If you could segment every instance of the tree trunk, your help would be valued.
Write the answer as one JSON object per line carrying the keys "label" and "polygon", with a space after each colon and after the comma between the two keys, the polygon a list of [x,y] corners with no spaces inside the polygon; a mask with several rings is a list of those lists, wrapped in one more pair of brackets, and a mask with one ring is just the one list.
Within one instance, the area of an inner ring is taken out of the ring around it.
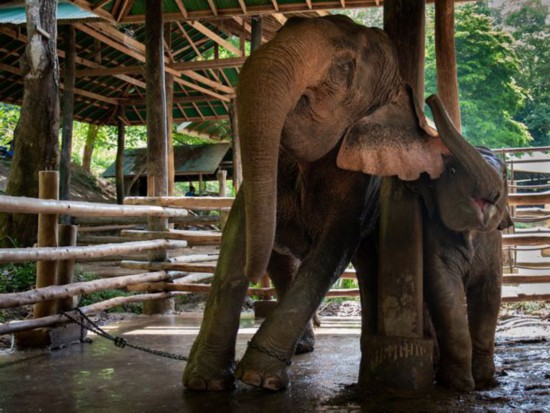
{"label": "tree trunk", "polygon": [[[38,172],[42,170],[56,170],[58,165],[59,107],[59,65],[57,57],[57,29],[56,22],[57,0],[26,0],[28,42],[23,60],[24,92],[20,118],[14,134],[17,145],[9,175],[6,191],[7,195],[34,197],[38,197]],[[0,219],[0,234],[3,244],[12,246],[10,240],[15,240],[19,246],[30,246],[36,241],[37,227],[37,217],[33,215],[3,215]]]}
{"label": "tree trunk", "polygon": [[86,139],[85,145],[83,150],[82,163],[83,168],[88,172],[91,172],[91,161],[95,143],[97,136],[98,136],[99,126],[90,124],[89,123]]}
{"label": "tree trunk", "polygon": [[[62,146],[60,160],[60,169],[59,198],[62,200],[70,200],[70,186],[71,174],[70,167],[72,151],[74,107],[74,96],[75,74],[76,69],[75,60],[76,55],[75,34],[74,26],[68,25],[64,29],[65,44],[64,81],[63,104],[62,135]],[[66,224],[70,223],[69,217],[65,216],[60,219]]]}

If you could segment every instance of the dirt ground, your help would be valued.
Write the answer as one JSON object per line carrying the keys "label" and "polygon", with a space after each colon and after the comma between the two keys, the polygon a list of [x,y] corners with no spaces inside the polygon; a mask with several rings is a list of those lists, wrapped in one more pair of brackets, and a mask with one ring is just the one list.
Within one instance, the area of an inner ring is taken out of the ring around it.
{"label": "dirt ground", "polygon": [[[105,179],[95,177],[86,172],[81,166],[75,164],[71,164],[71,200],[91,202],[116,203],[116,191],[113,185]],[[0,193],[4,193],[7,183],[11,161],[4,160],[0,160]]]}

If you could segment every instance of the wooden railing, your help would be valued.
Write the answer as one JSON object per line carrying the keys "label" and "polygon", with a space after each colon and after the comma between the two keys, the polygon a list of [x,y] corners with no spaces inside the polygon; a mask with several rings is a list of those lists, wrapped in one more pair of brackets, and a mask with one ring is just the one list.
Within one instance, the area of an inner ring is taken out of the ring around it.
{"label": "wooden railing", "polygon": [[[68,215],[78,227],[80,243],[97,245],[0,249],[0,263],[31,261],[46,262],[84,261],[102,259],[116,259],[121,268],[135,270],[137,274],[60,286],[50,285],[22,293],[0,294],[0,309],[30,304],[49,303],[57,310],[55,303],[63,299],[106,289],[124,288],[137,294],[132,296],[120,297],[84,307],[82,311],[90,313],[100,311],[126,303],[167,298],[191,292],[208,292],[217,255],[192,254],[172,257],[163,262],[136,259],[135,253],[159,250],[166,251],[202,245],[220,245],[221,231],[172,229],[167,231],[149,231],[143,229],[148,217],[165,217],[174,225],[210,225],[220,223],[217,216],[191,216],[188,211],[213,210],[227,211],[232,206],[233,198],[199,197],[128,198],[123,205],[112,205],[82,202],[49,200],[6,196],[0,196],[0,212],[52,215]],[[550,209],[539,206],[550,205],[550,191],[534,193],[517,193],[528,186],[511,183],[512,191],[509,198],[516,222],[547,224],[550,219]],[[535,247],[543,252],[550,250],[550,232],[538,229],[527,233],[514,232],[503,234],[503,246],[508,253],[515,252],[518,248]],[[52,324],[62,320],[51,310],[49,315],[31,320],[12,322],[0,325],[0,334],[4,334]],[[550,283],[550,274],[527,275],[511,271],[504,276],[504,285]],[[505,297],[504,301],[550,300],[550,293]],[[249,288],[248,294],[262,299],[277,295],[272,287]],[[329,291],[328,297],[359,296],[358,288],[336,289]],[[514,261],[508,265],[511,270],[528,267],[528,263]],[[348,270],[341,277],[345,279],[355,279],[354,270]],[[119,235],[96,235],[105,231],[117,231]],[[543,261],[536,265],[530,262],[531,267],[547,266]],[[523,208],[536,204],[539,208]],[[547,189],[544,184],[535,189]],[[102,242],[110,239],[114,242]]]}

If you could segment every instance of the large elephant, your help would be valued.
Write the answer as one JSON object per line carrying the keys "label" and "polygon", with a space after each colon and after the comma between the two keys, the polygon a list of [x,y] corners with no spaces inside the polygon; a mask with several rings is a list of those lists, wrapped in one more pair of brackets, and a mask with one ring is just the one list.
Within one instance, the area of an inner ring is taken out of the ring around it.
{"label": "large elephant", "polygon": [[[376,229],[378,180],[371,175],[395,175],[406,180],[416,180],[424,171],[436,179],[444,169],[443,158],[449,151],[426,121],[410,90],[400,78],[395,51],[382,30],[366,28],[341,15],[311,19],[291,18],[274,39],[253,53],[242,68],[238,90],[238,109],[244,181],[233,206],[223,233],[220,255],[200,332],[192,348],[183,379],[186,388],[200,390],[223,390],[233,387],[235,376],[248,384],[275,390],[288,386],[288,370],[297,342],[328,289],[346,267],[364,239]],[[235,371],[235,343],[241,308],[249,282],[264,276],[267,268],[278,291],[279,303],[254,336]],[[494,203],[494,198],[485,196],[494,186],[490,175],[481,174],[475,182],[478,197]]]}

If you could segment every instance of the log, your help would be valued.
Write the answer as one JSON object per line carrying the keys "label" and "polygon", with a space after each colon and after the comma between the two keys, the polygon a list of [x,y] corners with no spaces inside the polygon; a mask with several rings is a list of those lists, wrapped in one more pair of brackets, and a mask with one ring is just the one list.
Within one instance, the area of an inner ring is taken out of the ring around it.
{"label": "log", "polygon": [[125,126],[123,121],[124,117],[124,108],[120,103],[117,107],[117,148],[115,164],[115,174],[116,190],[117,204],[123,204],[124,199],[125,195],[124,180],[124,160],[125,138]]}
{"label": "log", "polygon": [[123,243],[128,241],[128,238],[117,235],[80,235],[78,238],[78,245],[105,244],[109,243],[114,244]]}
{"label": "log", "polygon": [[217,261],[219,256],[218,254],[200,254],[198,255],[186,255],[172,257],[167,261],[175,263],[178,262],[194,262],[213,261]]}
{"label": "log", "polygon": [[135,253],[152,250],[182,248],[188,245],[180,241],[154,240],[151,241],[146,241],[130,242],[119,244],[108,244],[96,246],[84,247],[55,247],[33,248],[20,248],[0,249],[0,263],[11,262],[40,261],[45,261],[75,259],[77,260],[101,257],[110,257],[118,254]]}
{"label": "log", "polygon": [[205,273],[213,273],[216,267],[216,263],[208,264],[184,263],[158,262],[150,262],[128,261],[121,262],[121,268],[155,271],[161,271],[159,270],[170,271],[196,272]]}
{"label": "log", "polygon": [[41,213],[50,214],[63,214],[73,216],[111,216],[111,217],[134,216],[151,217],[149,216],[166,217],[178,217],[187,216],[188,212],[184,209],[170,208],[165,208],[157,206],[101,204],[78,201],[64,201],[42,200],[35,198],[0,195],[0,212],[37,214]]}
{"label": "log", "polygon": [[[74,279],[75,259],[69,260],[59,260],[57,264],[56,285],[60,286],[73,283]],[[77,227],[73,225],[61,225],[59,228],[59,246],[76,246],[77,234]],[[56,305],[57,311],[64,311],[72,309],[74,307],[73,298],[69,297],[62,300],[57,301]]]}
{"label": "log", "polygon": [[[175,291],[197,293],[209,293],[211,288],[211,284],[173,283],[145,283],[129,286],[128,291],[134,291],[153,292],[162,291]],[[275,288],[249,288],[247,291],[247,295],[252,296],[258,296],[259,298],[270,297],[276,295]]]}
{"label": "log", "polygon": [[86,227],[79,227],[79,233],[101,232],[118,231],[126,229],[134,229],[140,227],[137,225],[133,225],[129,224],[131,225],[106,225]]}
{"label": "log", "polygon": [[221,232],[205,231],[181,230],[159,231],[124,230],[120,232],[122,236],[132,239],[165,239],[187,241],[190,246],[194,246],[219,245],[221,242]]}
{"label": "log", "polygon": [[[108,300],[79,308],[85,314],[91,314],[125,304],[169,298],[179,294],[177,293],[159,293],[155,294],[145,294],[130,296],[113,298]],[[67,318],[62,315],[59,314],[37,319],[17,321],[13,321],[6,323],[0,325],[0,335],[13,333],[41,327],[45,327],[56,324],[67,322]],[[78,319],[79,315],[76,311],[68,312],[72,317]]]}
{"label": "log", "polygon": [[125,199],[125,205],[132,205],[136,206],[141,205],[153,205],[165,207],[173,207],[200,210],[209,210],[230,209],[235,198],[229,197],[129,197]]}
{"label": "log", "polygon": [[24,292],[14,293],[0,294],[0,308],[10,308],[42,302],[50,300],[59,299],[80,295],[88,294],[96,291],[112,289],[123,288],[135,284],[165,280],[170,278],[170,275],[164,271],[147,273],[129,276],[124,276],[76,283],[60,286],[52,286],[40,288]]}
{"label": "log", "polygon": [[516,284],[520,284],[543,283],[550,283],[550,275],[503,275],[503,284],[507,285]]}
{"label": "log", "polygon": [[525,194],[521,193],[521,194],[514,193],[508,195],[508,203],[511,205],[537,205],[550,204],[550,190],[545,192],[535,193],[529,194]]}
{"label": "log", "polygon": [[516,296],[506,297],[502,297],[501,302],[515,302],[546,301],[550,301],[550,294],[537,294],[529,295],[523,294],[519,294]]}
{"label": "log", "polygon": [[534,216],[532,215],[539,216],[550,216],[550,209],[538,208],[522,208],[520,209],[516,209],[516,215],[520,217],[529,216]]}
{"label": "log", "polygon": [[[77,225],[98,225],[102,226],[107,225],[130,225],[147,224],[147,217],[143,216],[134,216],[136,217],[128,216],[113,217],[103,216],[79,216],[73,218],[73,223]],[[174,224],[191,225],[196,224],[200,225],[215,224],[219,222],[219,216],[215,215],[206,215],[202,216],[192,215],[183,215],[185,216],[169,217],[169,221]]]}
{"label": "log", "polygon": [[550,235],[544,234],[502,234],[502,242],[503,246],[514,245],[530,246],[537,245],[550,245]]}

